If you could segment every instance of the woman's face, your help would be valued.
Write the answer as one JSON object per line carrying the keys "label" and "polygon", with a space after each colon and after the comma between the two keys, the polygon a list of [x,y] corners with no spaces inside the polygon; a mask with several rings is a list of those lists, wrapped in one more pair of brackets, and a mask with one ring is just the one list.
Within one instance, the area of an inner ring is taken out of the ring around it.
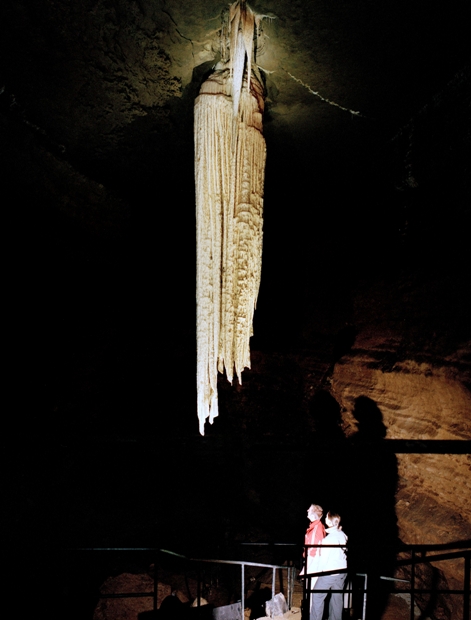
{"label": "woman's face", "polygon": [[325,520],[328,527],[332,527],[333,526],[333,522],[330,520],[329,515],[328,517],[327,515]]}

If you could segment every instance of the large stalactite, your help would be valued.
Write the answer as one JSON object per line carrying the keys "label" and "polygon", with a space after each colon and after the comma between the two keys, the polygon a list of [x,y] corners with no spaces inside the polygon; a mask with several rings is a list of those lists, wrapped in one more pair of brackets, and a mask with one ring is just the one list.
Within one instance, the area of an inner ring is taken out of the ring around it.
{"label": "large stalactite", "polygon": [[244,2],[236,2],[231,6],[221,31],[221,60],[216,69],[203,84],[195,103],[195,162],[197,249],[197,404],[200,432],[204,435],[204,425],[207,418],[212,423],[218,412],[217,375],[225,370],[228,380],[232,383],[234,370],[240,382],[243,369],[250,366],[250,342],[254,312],[260,284],[262,244],[264,170],[267,151],[262,132],[262,121],[264,106],[264,86],[258,70],[252,61],[258,29],[259,19]]}

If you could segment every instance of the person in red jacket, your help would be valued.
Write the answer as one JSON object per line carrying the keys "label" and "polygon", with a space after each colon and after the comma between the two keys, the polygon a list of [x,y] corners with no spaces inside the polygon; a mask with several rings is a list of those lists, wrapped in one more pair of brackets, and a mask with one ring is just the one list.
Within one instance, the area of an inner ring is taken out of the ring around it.
{"label": "person in red jacket", "polygon": [[[321,521],[323,510],[321,506],[315,504],[311,504],[307,511],[307,515],[311,523],[306,531],[305,538],[305,545],[315,545],[320,544],[323,539],[326,535],[324,526]],[[305,560],[305,565],[300,574],[301,575],[308,574],[313,571],[311,569],[315,557],[320,553],[320,549],[316,547],[312,547],[304,550]],[[312,586],[314,585],[314,580]]]}

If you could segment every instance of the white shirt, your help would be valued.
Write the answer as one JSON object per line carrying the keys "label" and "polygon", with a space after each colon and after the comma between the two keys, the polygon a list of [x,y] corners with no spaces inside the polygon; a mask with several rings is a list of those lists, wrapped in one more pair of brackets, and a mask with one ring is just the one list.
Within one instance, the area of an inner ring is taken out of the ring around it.
{"label": "white shirt", "polygon": [[[324,572],[339,569],[345,569],[347,566],[346,549],[346,545],[348,538],[342,530],[334,526],[326,529],[327,536],[321,542],[320,552],[316,555],[310,572]],[[336,547],[328,547],[324,548],[324,545],[336,545]]]}

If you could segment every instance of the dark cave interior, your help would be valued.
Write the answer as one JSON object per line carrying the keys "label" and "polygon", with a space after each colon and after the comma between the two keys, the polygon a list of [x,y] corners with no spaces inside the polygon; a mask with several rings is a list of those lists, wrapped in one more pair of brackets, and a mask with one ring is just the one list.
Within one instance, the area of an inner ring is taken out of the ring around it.
{"label": "dark cave interior", "polygon": [[[469,281],[471,68],[466,3],[386,2],[252,2],[255,9],[278,17],[265,28],[280,45],[277,71],[267,74],[265,214],[262,278],[252,337],[252,369],[244,372],[242,386],[220,377],[220,417],[199,437],[195,401],[195,239],[192,116],[194,98],[212,61],[196,62],[196,42],[187,58],[167,23],[186,13],[194,20],[192,39],[209,30],[208,17],[218,13],[218,2],[201,3],[201,24],[193,3],[110,0],[87,0],[82,2],[5,0],[0,9],[0,120],[2,131],[0,158],[7,229],[13,232],[7,270],[8,296],[13,345],[8,377],[16,395],[2,445],[7,503],[3,521],[16,571],[35,571],[34,593],[62,573],[57,560],[65,547],[168,547],[180,553],[232,553],[234,543],[249,539],[300,543],[305,526],[305,506],[312,501],[339,506],[353,541],[365,538],[364,514],[380,513],[381,520],[367,523],[373,539],[388,530],[390,542],[397,539],[396,507],[397,461],[370,420],[347,439],[342,429],[341,408],[328,389],[333,367],[352,347],[358,331],[374,320],[403,334],[399,350],[381,359],[383,370],[401,360],[443,358],[469,340],[471,300]],[[157,39],[160,45],[154,81],[136,60],[139,45],[151,49]],[[308,84],[361,116],[328,105],[289,78],[286,66]],[[138,88],[147,83],[154,99],[149,103]]]}

